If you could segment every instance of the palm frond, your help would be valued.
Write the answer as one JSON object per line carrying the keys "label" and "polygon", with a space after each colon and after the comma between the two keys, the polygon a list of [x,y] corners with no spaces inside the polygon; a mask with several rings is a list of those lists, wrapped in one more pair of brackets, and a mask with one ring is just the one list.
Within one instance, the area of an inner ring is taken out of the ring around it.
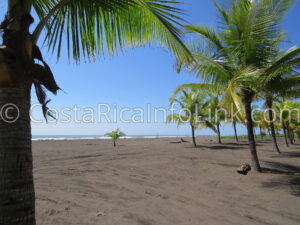
{"label": "palm frond", "polygon": [[182,21],[180,17],[184,12],[180,9],[174,6],[180,3],[174,0],[88,0],[53,0],[43,1],[39,0],[34,3],[34,8],[41,20],[33,34],[34,39],[37,40],[41,31],[45,26],[47,33],[46,39],[49,46],[49,50],[56,51],[59,59],[63,39],[66,39],[68,48],[68,54],[70,58],[72,48],[72,54],[75,61],[79,62],[81,56],[87,57],[91,60],[94,60],[96,55],[102,55],[105,50],[105,43],[109,54],[113,54],[120,50],[135,46],[141,46],[149,43],[156,44],[171,50],[177,55],[183,57],[190,57],[189,52],[181,41],[179,28]]}
{"label": "palm frond", "polygon": [[215,126],[210,122],[206,120],[207,121],[203,121],[205,122],[201,124],[198,128],[200,130],[204,128],[208,128],[212,130],[213,132],[217,134],[218,132]]}
{"label": "palm frond", "polygon": [[184,84],[177,87],[173,93],[172,97],[170,98],[170,102],[171,104],[175,101],[176,97],[177,96],[179,92],[183,91],[185,89],[189,89],[193,91],[197,91],[199,92],[206,93],[214,91],[218,92],[226,90],[226,86],[216,84],[206,83],[192,83],[190,84]]}
{"label": "palm frond", "polygon": [[221,41],[217,32],[214,28],[206,26],[199,26],[187,25],[183,27],[185,28],[184,33],[192,33],[200,35],[203,38],[208,42],[216,47],[219,52],[224,55],[227,55],[225,51],[225,49]]}
{"label": "palm frond", "polygon": [[294,46],[289,49],[275,62],[268,68],[266,70],[266,74],[272,74],[273,76],[280,75],[286,73],[287,73],[292,67],[294,71],[298,69],[300,69],[300,48],[296,47],[298,46]]}
{"label": "palm frond", "polygon": [[183,123],[187,123],[191,121],[189,120],[192,119],[188,117],[180,114],[174,113],[169,115],[168,114],[166,121],[167,124],[173,122],[171,121],[177,122],[177,126],[179,126]]}

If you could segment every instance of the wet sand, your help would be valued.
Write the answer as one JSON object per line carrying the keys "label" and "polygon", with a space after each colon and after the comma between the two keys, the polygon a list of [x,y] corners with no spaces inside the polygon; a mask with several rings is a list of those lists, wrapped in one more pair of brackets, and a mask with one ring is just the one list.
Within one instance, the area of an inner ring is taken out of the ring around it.
{"label": "wet sand", "polygon": [[246,140],[236,144],[234,140],[225,140],[223,145],[216,144],[216,137],[197,137],[199,147],[193,149],[191,139],[184,138],[190,142],[178,144],[179,138],[140,139],[123,139],[118,142],[118,146],[114,148],[111,140],[88,140],[34,141],[33,146],[37,220],[37,225],[217,225],[242,225],[247,224],[300,225],[300,144],[288,149],[284,147],[283,140],[280,140],[282,155],[275,154],[270,140],[258,140],[258,153],[264,172],[260,174],[250,172],[247,176],[236,174],[236,168],[245,162],[249,162],[249,152]]}

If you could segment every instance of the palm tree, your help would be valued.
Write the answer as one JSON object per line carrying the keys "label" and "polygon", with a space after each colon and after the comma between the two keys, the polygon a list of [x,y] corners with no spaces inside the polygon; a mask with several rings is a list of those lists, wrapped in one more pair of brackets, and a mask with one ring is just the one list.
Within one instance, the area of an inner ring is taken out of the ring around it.
{"label": "palm tree", "polygon": [[229,122],[231,122],[234,130],[234,135],[236,142],[239,142],[237,132],[237,127],[236,129],[237,123],[239,123],[245,125],[245,114],[243,106],[241,101],[241,97],[235,93],[230,94],[224,90],[225,94],[218,105],[220,106],[226,110],[227,117],[225,121],[225,125]]}
{"label": "palm tree", "polygon": [[[245,115],[242,105],[241,100],[239,96],[235,94],[229,95],[225,91],[226,87],[223,85],[216,85],[209,83],[196,83],[192,84],[187,84],[181,85],[174,91],[173,96],[173,100],[179,92],[187,88],[188,89],[197,90],[207,94],[208,100],[210,104],[209,111],[211,112],[207,112],[207,118],[202,121],[207,122],[202,124],[202,127],[211,128],[218,136],[218,142],[221,143],[221,138],[220,131],[221,121],[224,120],[224,124],[228,123],[230,120],[233,124],[235,136],[236,141],[238,142],[238,138],[237,134],[236,125],[238,123],[243,123]],[[224,92],[227,94],[222,97],[222,96]],[[217,128],[213,128],[214,125]],[[218,98],[223,97],[220,99]]]}
{"label": "palm tree", "polygon": [[266,120],[265,119],[265,112],[261,110],[258,108],[256,108],[253,114],[253,122],[254,126],[259,128],[261,139],[263,139],[263,138],[265,134],[264,135],[264,130],[266,129],[268,125]]}
{"label": "palm tree", "polygon": [[[262,94],[264,100],[265,98],[265,104],[268,109],[268,113],[271,133],[275,152],[280,154],[280,150],[277,143],[276,135],[273,120],[275,119],[273,115],[273,103],[277,96],[288,96],[299,97],[300,83],[300,78],[299,73],[294,69],[299,65],[300,49],[296,47],[292,47],[282,55],[276,54],[273,61],[269,63],[269,68],[267,68],[265,73],[263,76],[267,77],[267,79],[262,79],[264,80]],[[275,73],[274,67],[282,67]],[[281,64],[283,61],[285,64],[283,67]]]}
{"label": "palm tree", "polygon": [[207,111],[206,107],[210,104],[206,101],[205,102],[205,97],[202,93],[188,90],[182,90],[182,96],[180,96],[177,100],[174,95],[170,100],[171,106],[174,102],[178,103],[181,108],[181,109],[180,113],[173,113],[167,116],[167,123],[169,123],[173,121],[176,121],[178,126],[184,123],[188,123],[190,125],[192,132],[192,136],[193,144],[196,148],[197,145],[195,137],[195,129],[197,129],[198,128],[200,123],[203,123],[203,119],[206,115]]}
{"label": "palm tree", "polygon": [[219,11],[222,25],[219,30],[205,26],[195,26],[189,25],[185,26],[185,32],[199,35],[199,40],[189,42],[188,46],[195,60],[192,62],[182,58],[178,58],[178,71],[185,69],[189,72],[201,77],[206,82],[210,82],[215,85],[220,85],[228,88],[223,98],[230,98],[236,107],[239,107],[238,100],[240,96],[245,112],[245,120],[248,134],[249,148],[251,155],[251,166],[253,171],[261,171],[257,154],[251,114],[252,109],[251,104],[256,94],[264,88],[264,84],[278,74],[291,68],[299,66],[300,57],[300,48],[295,48],[290,50],[281,59],[274,62],[275,55],[278,53],[278,49],[281,42],[283,33],[280,31],[279,26],[284,16],[294,1],[290,0],[279,1],[273,0],[262,0],[258,1],[240,0],[231,2],[230,11],[214,2]]}
{"label": "palm tree", "polygon": [[[221,121],[224,121],[225,119],[226,114],[225,109],[221,108],[220,105],[220,93],[217,91],[212,92],[212,91],[208,93],[207,100],[209,104],[209,112],[207,113],[209,117],[205,119],[202,127],[206,127],[211,129],[215,132],[217,133],[218,141],[219,145],[220,144],[222,143],[221,139],[221,135],[220,131]],[[213,130],[212,127],[212,126],[214,126]]]}
{"label": "palm tree", "polygon": [[[97,54],[103,54],[106,46],[109,54],[134,46],[139,46],[149,43],[154,43],[164,47],[179,55],[189,56],[188,52],[180,40],[179,28],[181,21],[182,10],[176,7],[178,2],[173,0],[46,0],[21,0],[7,0],[8,6],[7,13],[0,27],[3,34],[3,43],[0,49],[0,105],[13,104],[18,107],[19,111],[10,110],[9,118],[20,115],[18,119],[12,124],[0,118],[0,169],[1,173],[0,188],[0,218],[1,224],[35,224],[35,198],[33,180],[31,144],[31,132],[29,116],[30,100],[30,92],[32,85],[34,85],[38,99],[42,105],[44,116],[51,115],[46,106],[49,101],[46,97],[45,89],[55,94],[59,89],[50,68],[44,60],[37,44],[41,31],[46,30],[46,41],[51,51],[56,51],[58,59],[62,48],[62,41],[66,40],[68,55],[78,63],[83,57],[93,61]],[[31,34],[31,26],[34,20],[31,14],[33,10],[39,20]],[[40,64],[35,60],[39,60]]]}
{"label": "palm tree", "polygon": [[236,128],[237,124],[237,120],[236,119],[232,119],[232,124],[234,131],[234,135],[236,142],[239,142],[237,131],[237,126]]}
{"label": "palm tree", "polygon": [[281,123],[285,139],[286,146],[289,147],[288,139],[290,140],[290,144],[293,144],[292,138],[291,131],[291,125],[295,126],[295,130],[297,128],[299,121],[300,104],[297,102],[290,100],[286,100],[280,101],[278,98],[274,107],[275,108],[278,119]]}
{"label": "palm tree", "polygon": [[280,115],[282,126],[284,136],[285,140],[286,146],[289,147],[289,144],[288,139],[292,145],[290,135],[290,131],[289,122],[289,115],[288,111],[285,111],[291,109],[285,104],[288,102],[284,102],[276,106],[280,109]]}
{"label": "palm tree", "polygon": [[111,137],[112,138],[114,147],[116,146],[116,141],[121,137],[127,136],[124,134],[126,133],[121,132],[119,128],[117,129],[116,130],[109,133],[105,133],[105,136]]}

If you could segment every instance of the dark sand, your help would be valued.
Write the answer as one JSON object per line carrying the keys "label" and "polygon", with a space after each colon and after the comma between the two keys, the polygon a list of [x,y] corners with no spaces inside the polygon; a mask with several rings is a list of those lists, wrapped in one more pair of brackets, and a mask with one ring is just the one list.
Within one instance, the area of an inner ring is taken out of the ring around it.
{"label": "dark sand", "polygon": [[[192,147],[191,142],[178,144],[179,138],[145,139],[125,139],[119,141],[119,146],[113,149],[111,140],[39,141],[33,141],[35,185],[36,189],[37,225],[44,225],[220,225],[268,224],[277,225],[300,225],[300,145],[288,149],[284,147],[282,140],[280,142],[283,153],[279,156],[274,153],[270,140],[258,141],[258,151],[262,166],[266,172],[259,174],[251,173],[246,176],[236,174],[236,168],[244,162],[249,162],[249,153],[247,142],[243,141],[237,144],[232,140],[225,140],[225,145],[218,145],[215,138],[203,137],[197,139],[200,146],[196,149]],[[95,216],[100,209],[105,215]]]}

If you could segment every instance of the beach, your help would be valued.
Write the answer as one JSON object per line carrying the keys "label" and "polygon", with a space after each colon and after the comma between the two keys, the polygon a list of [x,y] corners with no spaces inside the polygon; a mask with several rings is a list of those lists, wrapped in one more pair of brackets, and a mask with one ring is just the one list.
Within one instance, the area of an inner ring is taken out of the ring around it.
{"label": "beach", "polygon": [[282,137],[279,142],[282,151],[281,155],[274,153],[272,143],[270,139],[261,140],[257,138],[258,154],[264,173],[251,172],[246,176],[237,173],[235,169],[245,162],[249,163],[250,156],[247,140],[241,140],[238,144],[233,140],[223,140],[224,144],[217,144],[216,137],[197,137],[198,148],[193,148],[191,138],[184,137],[185,143],[179,143],[180,138],[157,138],[121,139],[114,148],[111,140],[92,139],[88,140],[53,140],[33,141],[34,174],[36,197],[36,208],[37,224],[42,225],[171,225],[241,225],[249,224],[296,225],[300,224],[300,145],[295,145],[286,149]]}

